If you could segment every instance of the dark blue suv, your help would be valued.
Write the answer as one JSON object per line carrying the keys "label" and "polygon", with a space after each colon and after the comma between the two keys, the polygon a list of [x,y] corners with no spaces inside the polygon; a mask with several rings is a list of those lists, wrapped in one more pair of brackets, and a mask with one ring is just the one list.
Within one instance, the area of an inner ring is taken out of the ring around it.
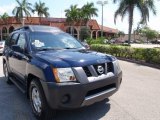
{"label": "dark blue suv", "polygon": [[55,110],[66,109],[72,109],[81,107],[95,103],[109,97],[116,92],[119,88],[120,84],[122,80],[122,72],[119,66],[118,61],[115,57],[86,49],[81,43],[71,36],[57,28],[46,26],[38,26],[30,25],[17,29],[11,34],[6,47],[4,51],[3,58],[3,66],[4,74],[6,78],[6,82],[10,84],[13,83],[24,93],[27,95],[30,100],[33,112],[37,118],[42,120],[47,119],[45,120],[53,119],[53,115],[55,114]]}

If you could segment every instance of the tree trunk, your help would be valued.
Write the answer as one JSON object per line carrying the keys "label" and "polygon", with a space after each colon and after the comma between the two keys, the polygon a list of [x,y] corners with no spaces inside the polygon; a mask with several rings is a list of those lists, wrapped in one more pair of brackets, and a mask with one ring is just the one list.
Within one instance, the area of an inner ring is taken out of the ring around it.
{"label": "tree trunk", "polygon": [[129,34],[128,39],[128,43],[130,46],[131,40],[131,35],[132,31],[133,19],[133,14],[134,6],[130,6],[129,11],[129,31],[128,36]]}
{"label": "tree trunk", "polygon": [[83,20],[81,19],[80,18],[79,25],[80,30],[79,33],[79,37],[77,37],[81,40],[82,40],[81,35],[82,24]]}
{"label": "tree trunk", "polygon": [[71,34],[74,38],[74,20],[71,24]]}
{"label": "tree trunk", "polygon": [[71,30],[71,34],[74,38],[74,32],[73,34],[74,30],[73,32],[74,26],[72,24]]}
{"label": "tree trunk", "polygon": [[39,25],[41,25],[41,21],[42,15],[40,15],[39,18]]}

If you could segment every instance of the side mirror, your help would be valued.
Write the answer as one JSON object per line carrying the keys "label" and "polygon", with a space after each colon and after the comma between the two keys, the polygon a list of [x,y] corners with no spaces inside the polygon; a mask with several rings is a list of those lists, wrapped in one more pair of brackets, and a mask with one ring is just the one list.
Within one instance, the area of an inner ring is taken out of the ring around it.
{"label": "side mirror", "polygon": [[19,45],[12,45],[11,49],[16,52],[22,52],[22,50]]}

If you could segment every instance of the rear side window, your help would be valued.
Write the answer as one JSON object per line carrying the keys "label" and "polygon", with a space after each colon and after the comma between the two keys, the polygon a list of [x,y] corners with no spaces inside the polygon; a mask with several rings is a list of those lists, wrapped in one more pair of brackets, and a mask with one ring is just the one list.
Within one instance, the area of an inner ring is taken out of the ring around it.
{"label": "rear side window", "polygon": [[18,33],[14,33],[16,34],[13,34],[10,40],[10,46],[15,45],[16,44],[16,40],[17,40],[19,34]]}
{"label": "rear side window", "polygon": [[20,34],[17,42],[17,46],[18,44],[23,51],[25,48],[26,43],[25,39],[25,35],[24,34]]}

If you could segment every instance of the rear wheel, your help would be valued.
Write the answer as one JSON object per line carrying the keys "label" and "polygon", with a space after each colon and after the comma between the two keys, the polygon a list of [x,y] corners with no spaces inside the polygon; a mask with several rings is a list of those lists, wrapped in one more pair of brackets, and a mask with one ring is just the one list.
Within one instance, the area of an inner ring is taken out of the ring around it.
{"label": "rear wheel", "polygon": [[55,111],[53,110],[49,107],[47,102],[42,88],[40,83],[36,80],[32,80],[31,85],[30,83],[29,93],[30,97],[30,101],[32,108],[34,114],[38,120],[53,120],[55,115]]}
{"label": "rear wheel", "polygon": [[9,75],[8,68],[6,63],[3,63],[3,70],[6,82],[9,84],[12,84],[11,80],[9,79]]}

